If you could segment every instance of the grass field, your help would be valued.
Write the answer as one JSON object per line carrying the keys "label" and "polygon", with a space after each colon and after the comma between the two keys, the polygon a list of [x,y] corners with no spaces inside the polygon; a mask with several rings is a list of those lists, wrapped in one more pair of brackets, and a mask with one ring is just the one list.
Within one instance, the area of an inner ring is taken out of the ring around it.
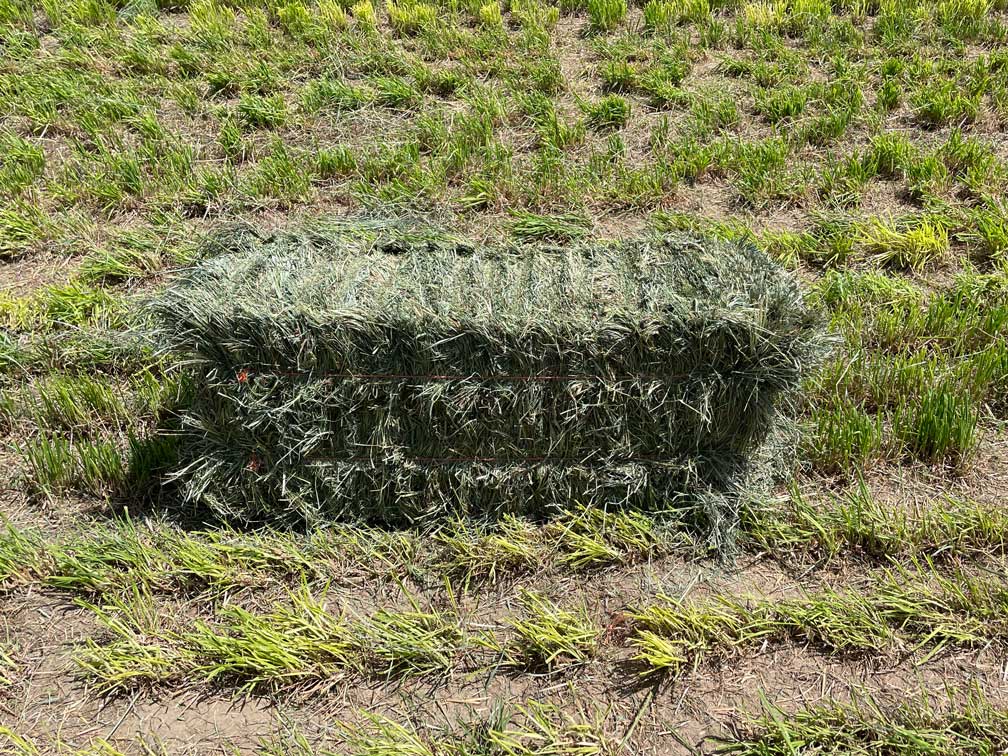
{"label": "grass field", "polygon": [[[0,564],[0,754],[258,754],[262,756],[593,756],[597,754],[996,754],[1008,750],[1008,510],[1008,4],[1003,0],[646,0],[430,0],[191,0],[0,0]],[[576,507],[548,524],[509,518],[491,529],[450,521],[433,533],[338,525],[304,533],[235,530],[182,512],[158,482],[178,450],[154,433],[184,390],[185,376],[140,335],[144,301],[219,223],[243,219],[267,228],[357,213],[422,216],[474,240],[563,243],[677,229],[752,239],[804,281],[810,301],[826,312],[841,345],[806,388],[796,462],[770,496],[745,508],[734,554],[717,556],[692,530],[633,511],[611,514]]]}

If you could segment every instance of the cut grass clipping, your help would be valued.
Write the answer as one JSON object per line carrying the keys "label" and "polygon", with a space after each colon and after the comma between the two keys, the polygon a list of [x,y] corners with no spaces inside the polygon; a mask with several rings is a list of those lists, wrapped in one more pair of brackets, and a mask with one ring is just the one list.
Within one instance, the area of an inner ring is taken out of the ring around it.
{"label": "cut grass clipping", "polygon": [[514,634],[509,644],[501,650],[505,661],[510,665],[535,669],[552,669],[568,664],[584,663],[594,656],[600,644],[603,629],[594,622],[585,606],[568,609],[558,607],[545,597],[535,593],[526,591],[520,596],[525,615],[521,618],[511,618],[508,622]]}
{"label": "cut grass clipping", "polygon": [[1001,646],[1008,635],[1004,612],[1008,602],[1008,585],[1001,579],[977,578],[959,570],[946,577],[929,565],[923,569],[894,569],[865,590],[829,590],[790,599],[738,598],[719,595],[703,601],[687,603],[668,598],[631,614],[636,631],[631,640],[643,676],[681,672],[714,657],[728,658],[738,652],[771,643],[792,642],[811,645],[831,654],[853,655],[877,653],[881,649],[923,653],[926,660],[950,647],[979,647],[995,642]]}
{"label": "cut grass clipping", "polygon": [[246,521],[361,519],[392,524],[425,522],[450,516],[552,515],[573,503],[613,508],[630,505],[653,512],[675,511],[721,544],[735,525],[739,493],[748,485],[750,458],[771,432],[788,422],[794,390],[826,346],[818,318],[805,308],[797,282],[751,245],[675,234],[619,243],[512,249],[476,248],[430,230],[372,222],[340,222],[305,231],[263,236],[244,226],[213,237],[201,262],[179,276],[152,305],[162,327],[161,340],[195,372],[195,398],[183,417],[189,456],[178,474],[188,495],[230,518]]}
{"label": "cut grass clipping", "polygon": [[765,701],[758,718],[746,727],[736,727],[735,737],[726,741],[718,752],[743,756],[782,756],[800,752],[822,754],[902,754],[906,756],[935,756],[949,754],[996,754],[1008,751],[1008,713],[987,701],[978,690],[970,690],[964,697],[948,690],[947,701],[942,696],[909,698],[896,704],[876,700],[869,695],[857,695],[852,702],[830,701],[789,713]]}
{"label": "cut grass clipping", "polygon": [[268,611],[251,611],[235,605],[224,606],[209,620],[198,620],[184,628],[176,627],[147,592],[135,590],[132,595],[111,597],[102,605],[80,601],[108,631],[101,644],[90,638],[74,655],[81,672],[102,696],[117,691],[196,680],[209,684],[235,685],[245,692],[282,689],[308,682],[317,682],[316,692],[354,675],[378,680],[441,673],[453,667],[456,658],[468,645],[456,616],[422,609],[414,603],[409,611],[380,609],[369,616],[349,617],[338,606],[330,606],[326,595],[314,596],[305,586],[290,591],[287,599],[275,602]]}

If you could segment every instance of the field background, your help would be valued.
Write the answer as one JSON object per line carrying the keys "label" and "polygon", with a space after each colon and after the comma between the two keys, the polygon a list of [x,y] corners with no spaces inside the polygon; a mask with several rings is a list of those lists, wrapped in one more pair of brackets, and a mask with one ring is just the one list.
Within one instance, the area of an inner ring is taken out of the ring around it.
{"label": "field background", "polygon": [[[362,2],[0,0],[0,512],[0,752],[20,754],[508,754],[685,753],[730,748],[740,753],[995,753],[1008,748],[1008,579],[1004,563],[1008,474],[1008,12],[1004,0],[779,0],[654,0],[627,7],[625,0]],[[734,554],[722,558],[691,531],[638,514],[572,510],[552,524],[509,520],[490,530],[452,521],[434,534],[341,525],[307,533],[240,532],[180,508],[160,482],[176,450],[157,432],[184,391],[184,375],[142,338],[143,300],[195,254],[202,234],[239,219],[267,228],[359,213],[424,217],[475,241],[567,243],[681,229],[755,241],[805,282],[811,304],[824,310],[841,345],[806,391],[793,470],[768,497],[745,508]]]}

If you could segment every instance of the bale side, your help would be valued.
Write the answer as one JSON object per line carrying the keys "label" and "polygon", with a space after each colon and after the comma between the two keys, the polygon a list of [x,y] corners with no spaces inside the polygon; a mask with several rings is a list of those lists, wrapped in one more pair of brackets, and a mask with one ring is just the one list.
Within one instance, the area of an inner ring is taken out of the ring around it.
{"label": "bale side", "polygon": [[343,226],[320,233],[218,237],[216,253],[185,273],[153,304],[169,348],[189,361],[195,378],[196,400],[184,416],[191,461],[179,473],[189,495],[230,516],[245,519],[347,517],[402,523],[452,514],[492,515],[513,512],[543,516],[576,503],[603,506],[630,505],[654,511],[685,510],[704,528],[724,528],[750,472],[749,457],[787,413],[790,397],[824,346],[816,318],[805,309],[796,282],[750,245],[709,241],[681,235],[567,249],[483,250],[428,233],[417,235],[379,226]]}

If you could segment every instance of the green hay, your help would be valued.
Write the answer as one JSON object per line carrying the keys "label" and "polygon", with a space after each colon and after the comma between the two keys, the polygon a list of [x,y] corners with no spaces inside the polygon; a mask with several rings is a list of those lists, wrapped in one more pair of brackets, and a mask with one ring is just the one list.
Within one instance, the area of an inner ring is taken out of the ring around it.
{"label": "green hay", "polygon": [[804,307],[797,283],[752,246],[675,234],[621,243],[511,249],[476,248],[431,231],[364,222],[342,222],[303,232],[262,235],[245,226],[217,234],[198,265],[181,273],[154,303],[161,343],[188,363],[196,377],[195,399],[183,416],[188,461],[177,474],[187,494],[231,518],[250,520],[350,518],[398,524],[461,514],[496,517],[507,512],[545,516],[574,504],[637,507],[653,511],[691,510],[697,525],[722,536],[732,523],[753,452],[787,416],[791,396],[824,347],[818,320]]}

